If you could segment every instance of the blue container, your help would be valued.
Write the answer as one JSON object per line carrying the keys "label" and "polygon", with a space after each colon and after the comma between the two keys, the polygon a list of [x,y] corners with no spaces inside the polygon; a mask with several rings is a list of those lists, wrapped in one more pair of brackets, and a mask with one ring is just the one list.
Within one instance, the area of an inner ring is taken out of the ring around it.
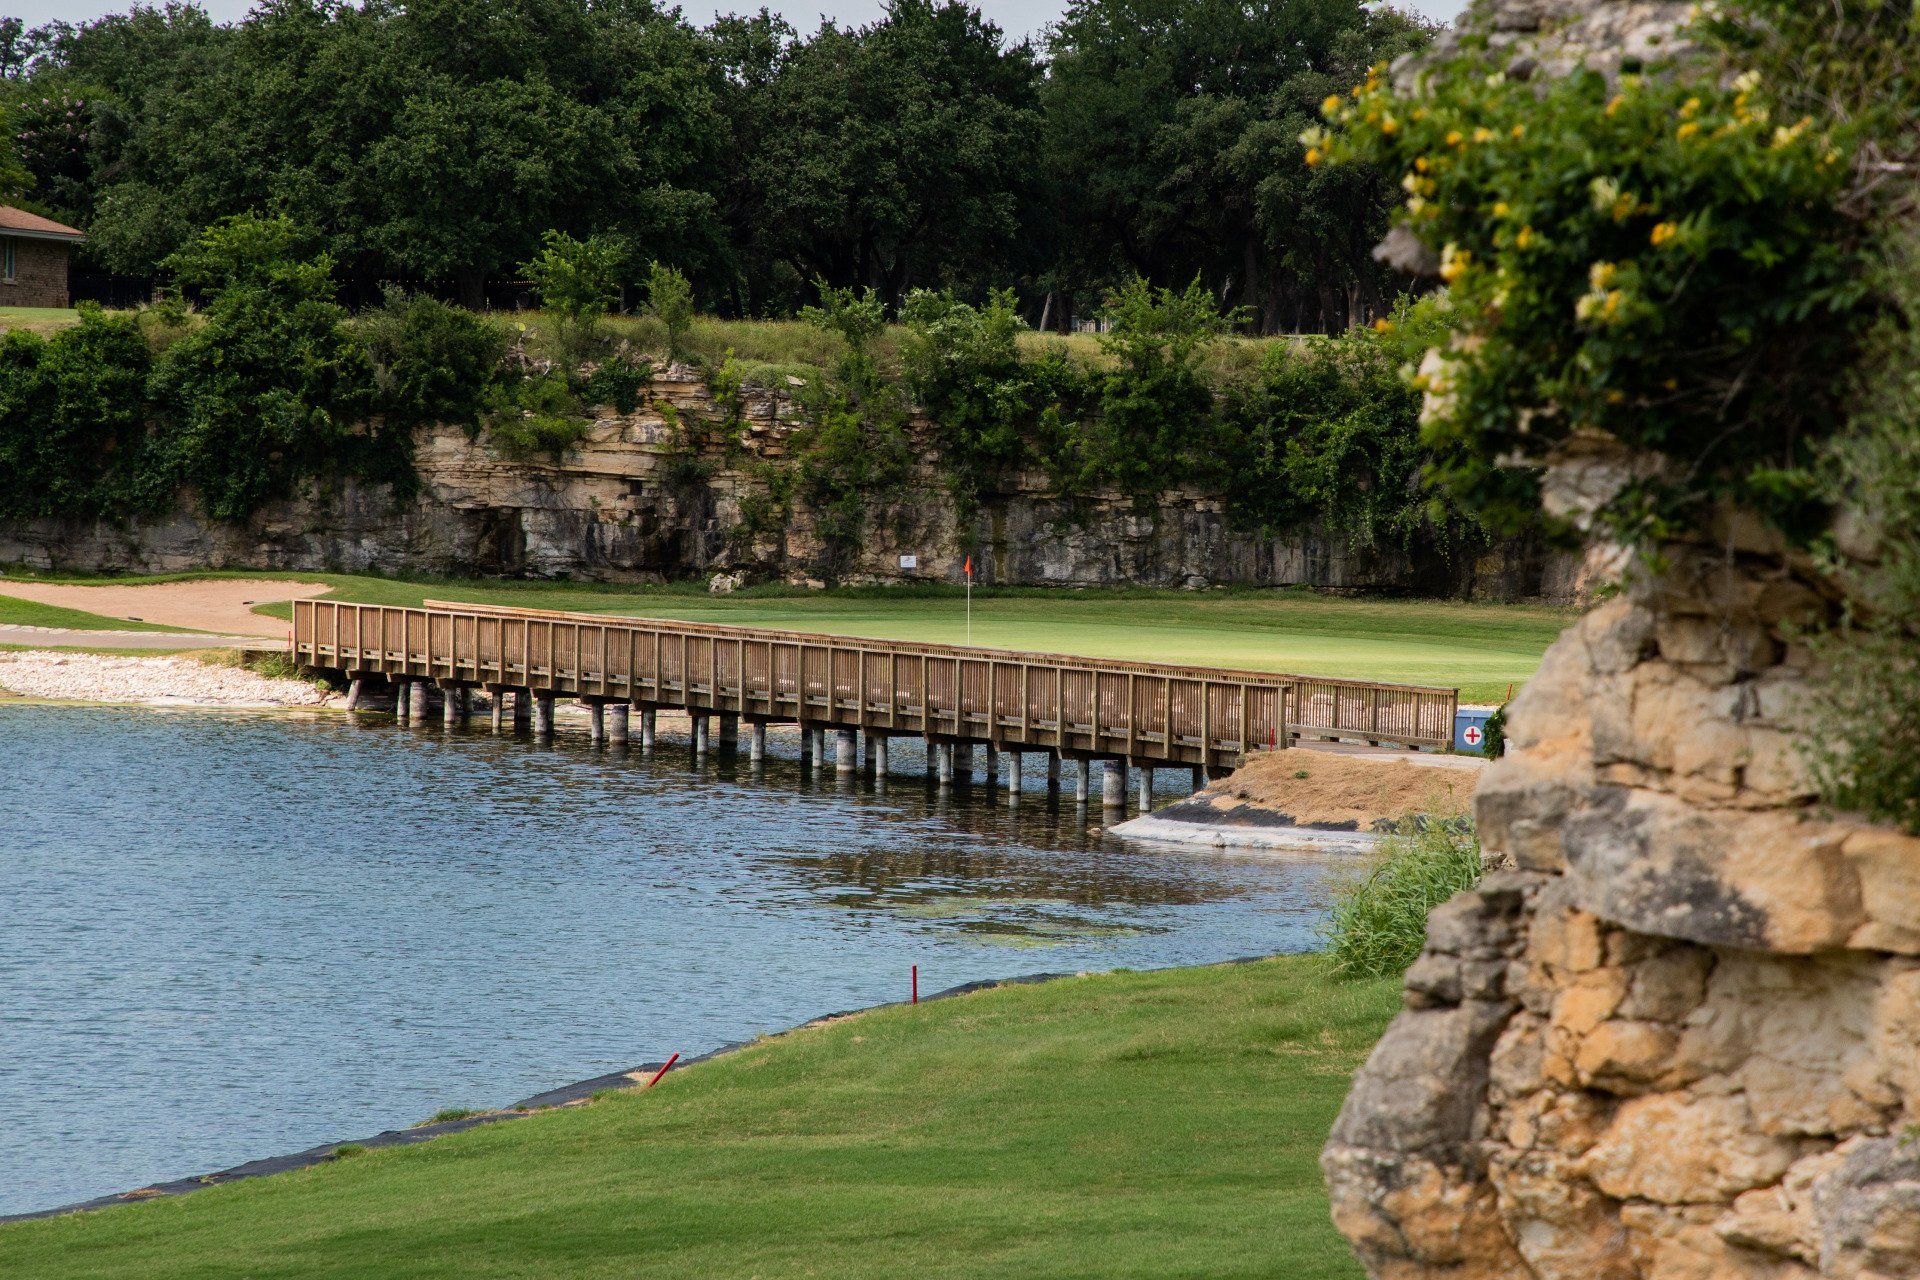
{"label": "blue container", "polygon": [[1485,709],[1466,709],[1456,711],[1454,730],[1454,749],[1459,752],[1474,754],[1486,754],[1486,724],[1493,712]]}

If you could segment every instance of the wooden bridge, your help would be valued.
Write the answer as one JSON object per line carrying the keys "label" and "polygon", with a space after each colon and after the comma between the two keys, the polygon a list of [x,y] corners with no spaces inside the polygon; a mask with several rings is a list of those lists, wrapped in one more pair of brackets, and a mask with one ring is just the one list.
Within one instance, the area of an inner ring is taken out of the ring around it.
{"label": "wooden bridge", "polygon": [[769,722],[878,739],[909,734],[935,744],[984,744],[990,751],[1045,752],[1059,758],[1124,760],[1144,769],[1184,766],[1206,775],[1233,769],[1248,751],[1280,747],[1303,735],[1437,748],[1451,745],[1456,690],[780,631],[664,620],[429,602],[416,609],[308,600],[293,602],[292,657],[297,664],[414,686],[422,708],[428,685],[452,691],[475,687],[516,695],[516,713],[529,706],[536,729],[556,697],[575,698],[596,708],[638,709],[686,709],[703,735],[706,717],[719,716],[724,741],[742,721],[754,727],[756,749]]}

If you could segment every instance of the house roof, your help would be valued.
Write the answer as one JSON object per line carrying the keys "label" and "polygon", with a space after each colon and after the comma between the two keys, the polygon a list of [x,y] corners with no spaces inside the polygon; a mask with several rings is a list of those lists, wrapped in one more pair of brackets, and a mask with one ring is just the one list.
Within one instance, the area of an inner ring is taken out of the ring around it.
{"label": "house roof", "polygon": [[11,206],[0,206],[0,232],[39,238],[79,241],[85,238],[83,233],[77,229]]}

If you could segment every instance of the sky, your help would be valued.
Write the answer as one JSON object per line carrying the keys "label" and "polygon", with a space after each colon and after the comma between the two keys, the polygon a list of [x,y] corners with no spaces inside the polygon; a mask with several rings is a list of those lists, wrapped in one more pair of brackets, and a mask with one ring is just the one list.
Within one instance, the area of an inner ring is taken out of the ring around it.
{"label": "sky", "polygon": [[[823,15],[843,25],[857,25],[874,19],[882,10],[881,0],[741,0],[716,4],[714,0],[678,0],[688,19],[700,24],[710,19],[717,11],[754,12],[764,3],[802,31],[814,28]],[[29,28],[58,18],[77,22],[130,8],[129,0],[0,0],[0,16],[19,16]],[[1064,8],[1060,0],[973,0],[984,14],[1012,36],[1036,35]],[[1400,0],[1401,7],[1414,9],[1433,18],[1450,20],[1464,8],[1467,0]],[[255,0],[202,0],[203,7],[218,21],[238,19],[253,7]]]}

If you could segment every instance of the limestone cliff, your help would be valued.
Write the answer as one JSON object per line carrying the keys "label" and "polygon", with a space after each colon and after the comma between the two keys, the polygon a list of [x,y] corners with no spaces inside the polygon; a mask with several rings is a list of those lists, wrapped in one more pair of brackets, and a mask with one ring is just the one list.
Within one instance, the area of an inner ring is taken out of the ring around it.
{"label": "limestone cliff", "polygon": [[200,518],[188,504],[165,518],[106,522],[44,521],[0,526],[0,563],[70,571],[169,571],[232,566],[654,582],[739,571],[754,579],[872,582],[958,579],[964,558],[974,558],[977,581],[1013,585],[1299,585],[1568,600],[1578,592],[1577,562],[1524,542],[1504,544],[1478,563],[1423,562],[1360,551],[1308,529],[1273,537],[1234,526],[1218,494],[1173,491],[1144,507],[1122,493],[1095,493],[1069,502],[1039,474],[1020,475],[964,518],[949,493],[929,422],[911,423],[916,460],[906,487],[873,505],[857,546],[834,546],[804,506],[774,518],[754,513],[765,501],[764,465],[782,459],[794,412],[791,399],[762,391],[746,395],[740,424],[690,437],[683,425],[723,419],[705,383],[678,369],[655,380],[635,413],[601,412],[584,441],[560,459],[508,462],[462,428],[423,430],[415,445],[420,494],[403,502],[383,487],[334,483],[268,507],[243,524],[225,525]]}
{"label": "limestone cliff", "polygon": [[[1564,634],[1509,712],[1510,755],[1486,771],[1475,805],[1492,873],[1431,916],[1426,949],[1406,979],[1405,1007],[1359,1075],[1323,1157],[1337,1221],[1374,1277],[1540,1280],[1806,1280],[1920,1277],[1920,839],[1819,813],[1791,740],[1811,667],[1791,624],[1826,612],[1826,582],[1749,522],[1732,517],[1708,539],[1671,548],[1666,572],[1629,574],[1625,589]],[[1595,36],[1594,51],[1661,47],[1681,6],[1643,3],[1503,3],[1479,10],[1523,60]],[[1548,472],[1548,500],[1575,517],[1633,463],[1591,448]]]}

